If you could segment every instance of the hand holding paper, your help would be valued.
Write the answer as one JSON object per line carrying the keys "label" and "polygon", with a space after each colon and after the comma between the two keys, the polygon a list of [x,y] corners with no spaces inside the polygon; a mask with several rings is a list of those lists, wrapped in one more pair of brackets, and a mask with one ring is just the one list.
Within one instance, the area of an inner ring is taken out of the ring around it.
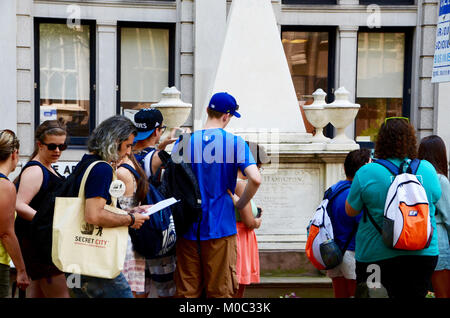
{"label": "hand holding paper", "polygon": [[159,211],[176,203],[180,201],[175,199],[176,198],[171,197],[171,198],[161,201],[156,204],[151,206],[151,207],[145,210],[147,211],[141,214],[149,216]]}

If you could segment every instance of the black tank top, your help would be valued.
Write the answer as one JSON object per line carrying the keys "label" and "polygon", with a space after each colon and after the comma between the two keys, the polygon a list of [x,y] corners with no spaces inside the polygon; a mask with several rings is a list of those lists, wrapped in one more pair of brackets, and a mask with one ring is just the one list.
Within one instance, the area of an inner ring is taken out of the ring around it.
{"label": "black tank top", "polygon": [[[25,169],[31,166],[37,165],[42,169],[43,175],[43,181],[39,190],[37,194],[33,198],[29,204],[30,207],[37,211],[38,211],[39,207],[43,202],[45,196],[49,190],[56,189],[57,186],[63,182],[65,178],[56,171],[57,175],[56,175],[38,161],[29,161],[24,167],[21,172],[21,175]],[[26,220],[21,217],[18,214],[15,221],[15,229],[17,237],[20,238],[29,237],[31,221]],[[18,189],[20,184],[20,176],[18,182],[15,187]]]}

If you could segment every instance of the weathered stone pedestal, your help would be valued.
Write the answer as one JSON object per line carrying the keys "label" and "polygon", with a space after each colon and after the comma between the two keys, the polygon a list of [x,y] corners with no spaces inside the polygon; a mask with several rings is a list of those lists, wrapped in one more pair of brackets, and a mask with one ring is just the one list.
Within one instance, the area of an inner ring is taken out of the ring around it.
{"label": "weathered stone pedestal", "polygon": [[232,131],[248,140],[257,142],[265,148],[271,160],[270,164],[264,164],[262,173],[263,182],[254,198],[255,203],[263,209],[263,221],[261,227],[255,231],[257,236],[260,255],[260,261],[261,271],[285,271],[305,275],[315,275],[319,272],[312,266],[304,253],[306,241],[306,228],[313,213],[322,199],[324,191],[334,183],[345,178],[343,163],[348,152],[360,148],[356,143],[345,144],[313,143],[313,135],[306,133],[278,133],[274,132],[266,134],[239,130]]}
{"label": "weathered stone pedestal", "polygon": [[[322,198],[325,190],[337,181],[345,178],[343,163],[348,152],[360,147],[356,144],[340,144],[338,150],[336,145],[332,145],[332,150],[328,149],[331,144],[323,143],[311,143],[312,135],[306,133],[282,134],[271,133],[266,140],[254,133],[242,131],[233,131],[248,140],[253,140],[264,146],[271,160],[269,164],[263,165],[263,181],[253,201],[264,210],[262,226],[256,232],[260,250],[303,250],[306,240],[306,228],[311,217]],[[277,143],[273,143],[277,134],[280,139]]]}

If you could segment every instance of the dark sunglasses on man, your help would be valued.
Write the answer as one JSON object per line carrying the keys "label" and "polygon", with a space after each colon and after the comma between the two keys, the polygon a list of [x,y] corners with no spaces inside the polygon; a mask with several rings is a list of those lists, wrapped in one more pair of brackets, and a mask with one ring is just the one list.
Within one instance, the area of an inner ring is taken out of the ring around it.
{"label": "dark sunglasses on man", "polygon": [[53,151],[57,149],[55,148],[59,148],[60,151],[63,151],[67,149],[67,145],[66,143],[62,144],[58,144],[58,145],[54,143],[47,144],[42,142],[41,142],[42,144],[47,146],[48,150]]}

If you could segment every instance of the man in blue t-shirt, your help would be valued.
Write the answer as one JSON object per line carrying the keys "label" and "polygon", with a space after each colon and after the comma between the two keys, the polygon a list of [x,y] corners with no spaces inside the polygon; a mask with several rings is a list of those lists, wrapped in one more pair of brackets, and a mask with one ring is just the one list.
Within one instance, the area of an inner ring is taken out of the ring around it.
{"label": "man in blue t-shirt", "polygon": [[346,180],[342,180],[331,187],[333,192],[341,190],[330,203],[329,209],[328,209],[331,222],[332,222],[334,239],[337,244],[343,253],[343,261],[339,266],[327,271],[327,274],[332,280],[333,287],[335,298],[347,298],[355,296],[356,284],[355,259],[355,238],[357,227],[361,217],[360,215],[356,217],[350,217],[346,214],[345,203],[350,190],[351,183],[358,169],[371,161],[370,150],[366,149],[361,149],[350,152],[347,156],[344,163],[344,168],[346,176]]}
{"label": "man in blue t-shirt", "polygon": [[232,298],[238,288],[238,282],[236,276],[236,262],[237,252],[235,206],[227,191],[229,188],[234,194],[238,169],[244,172],[248,178],[248,185],[236,204],[237,209],[243,208],[255,194],[261,182],[261,177],[255,161],[248,146],[243,139],[224,130],[233,116],[240,118],[238,106],[234,97],[227,93],[215,93],[211,99],[207,108],[208,118],[203,130],[194,132],[188,142],[183,145],[177,144],[174,151],[183,151],[184,161],[189,160],[198,182],[202,200],[202,220],[193,224],[185,235],[177,241],[177,268],[175,274],[175,280],[177,288],[176,297],[199,298],[205,291],[205,296],[209,298]]}

